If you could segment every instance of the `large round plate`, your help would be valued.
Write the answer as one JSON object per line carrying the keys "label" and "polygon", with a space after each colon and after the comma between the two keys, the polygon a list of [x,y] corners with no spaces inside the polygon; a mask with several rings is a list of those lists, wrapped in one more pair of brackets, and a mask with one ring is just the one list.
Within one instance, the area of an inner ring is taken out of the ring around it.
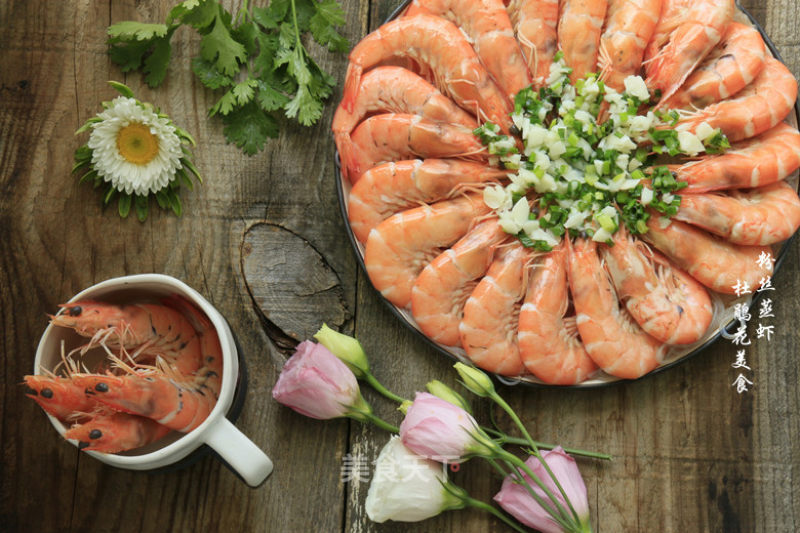
{"label": "large round plate", "polygon": [[[718,295],[725,309],[716,314],[715,318],[705,336],[693,345],[672,348],[665,356],[663,362],[654,370],[638,379],[643,379],[672,367],[701,352],[720,337],[731,339],[730,332],[737,323],[734,314],[735,305],[742,303],[754,306],[762,293],[737,298]],[[338,151],[335,155],[336,184],[340,208],[346,230],[361,269],[369,279],[364,260],[364,247],[355,237],[349,224],[347,199],[351,188],[350,183],[341,175]],[[470,363],[463,349],[445,346],[437,343],[426,336],[418,327],[413,317],[408,311],[399,308],[387,300],[376,290],[379,297],[396,317],[416,335],[439,352],[456,360]],[[530,375],[517,378],[509,378],[496,375],[497,380],[510,385],[521,384],[534,387],[588,388],[608,386],[621,382],[630,381],[606,374],[601,371],[589,379],[577,385],[565,386],[547,384]],[[743,8],[736,2],[740,12],[737,18],[757,28],[773,56],[783,61],[774,45],[758,22]],[[784,260],[793,237],[772,247],[776,254],[776,260],[773,273],[777,271]],[[789,115],[788,122],[796,128],[800,120],[800,107],[796,101],[794,113]],[[398,17],[412,0],[406,0],[385,20],[388,22]],[[786,180],[798,190],[798,171]]]}

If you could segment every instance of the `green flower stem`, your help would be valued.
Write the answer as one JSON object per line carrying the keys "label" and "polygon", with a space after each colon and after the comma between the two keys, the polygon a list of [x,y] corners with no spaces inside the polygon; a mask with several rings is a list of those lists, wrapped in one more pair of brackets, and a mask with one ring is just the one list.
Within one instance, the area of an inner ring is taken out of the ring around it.
{"label": "green flower stem", "polygon": [[407,400],[405,399],[387,389],[386,387],[382,385],[372,373],[368,371],[366,371],[363,378],[369,385],[379,393],[385,397],[391,400],[401,404]]}
{"label": "green flower stem", "polygon": [[380,428],[394,434],[399,434],[399,428],[382,419],[376,415],[372,413],[364,413],[363,415],[365,419]]}
{"label": "green flower stem", "polygon": [[[486,432],[492,435],[493,439],[500,444],[511,444],[523,446],[529,446],[529,441],[525,439],[516,437],[512,437],[494,429],[486,427],[482,427]],[[609,461],[613,460],[613,456],[609,454],[584,450],[580,449],[562,447],[564,451],[568,454]],[[534,441],[539,449],[553,450],[557,445],[538,441]]]}
{"label": "green flower stem", "polygon": [[483,510],[490,513],[502,521],[511,528],[520,533],[526,533],[523,529],[503,513],[492,506],[482,501],[468,497],[463,500],[466,504],[475,508]]}
{"label": "green flower stem", "polygon": [[523,424],[517,415],[507,402],[494,391],[491,391],[489,395],[491,399],[497,403],[511,418],[520,431],[527,442],[531,447],[534,455],[540,462],[553,481],[567,503],[576,522],[580,524],[580,519],[564,489],[555,475],[554,475],[549,466],[540,453],[537,444],[532,438]]}

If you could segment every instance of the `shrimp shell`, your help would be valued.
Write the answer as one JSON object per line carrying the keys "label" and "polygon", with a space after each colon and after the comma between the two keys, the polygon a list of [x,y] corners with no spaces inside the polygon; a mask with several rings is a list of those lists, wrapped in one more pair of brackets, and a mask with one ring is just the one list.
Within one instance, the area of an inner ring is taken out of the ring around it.
{"label": "shrimp shell", "polygon": [[391,113],[372,116],[360,124],[351,136],[353,149],[350,161],[343,161],[348,168],[347,173],[355,184],[365,171],[381,163],[410,159],[414,157],[448,158],[455,157],[484,161],[488,159],[488,154],[478,138],[468,129],[462,126],[431,121],[417,115]]}
{"label": "shrimp shell", "polygon": [[534,86],[539,87],[544,85],[549,76],[550,66],[558,48],[557,28],[559,16],[559,0],[512,0],[508,7],[510,17],[516,33],[520,48],[533,78]]}
{"label": "shrimp shell", "polygon": [[525,265],[531,253],[519,243],[513,243],[492,262],[486,275],[477,285],[464,306],[464,315],[459,325],[459,329],[462,345],[468,357],[479,367],[491,372],[506,376],[518,376],[524,372],[525,368],[520,357],[517,336],[519,310],[527,285]]}
{"label": "shrimp shell", "polygon": [[764,186],[785,179],[800,167],[800,132],[787,124],[782,123],[759,136],[734,145],[723,154],[707,157],[687,164],[669,166],[680,180],[689,183],[682,193],[694,193],[725,189],[737,189]]}
{"label": "shrimp shell", "polygon": [[564,53],[564,58],[567,65],[573,69],[570,79],[573,83],[591,73],[596,71],[598,60],[598,53],[603,24],[608,6],[607,0],[563,0],[560,4],[560,15],[557,32],[559,47]]}
{"label": "shrimp shell", "polygon": [[706,287],[723,294],[733,294],[737,292],[735,287],[746,285],[752,289],[760,287],[771,274],[771,268],[762,267],[759,261],[760,257],[772,254],[772,248],[765,246],[743,246],[724,241],[690,225],[673,219],[666,225],[658,216],[653,215],[648,222],[648,232],[642,235],[644,239],[665,254],[676,265],[687,272]]}
{"label": "shrimp shell", "polygon": [[69,440],[78,440],[78,449],[108,453],[117,453],[138,448],[157,441],[168,434],[172,429],[148,418],[110,410],[95,415],[87,422],[71,427],[63,436]]}
{"label": "shrimp shell", "polygon": [[385,298],[398,307],[403,308],[410,304],[412,287],[420,271],[445,248],[449,247],[468,231],[476,218],[486,214],[490,211],[480,195],[472,194],[401,212],[386,219],[370,232],[365,248],[364,259],[367,272],[373,285]]}
{"label": "shrimp shell", "polygon": [[570,302],[567,275],[567,249],[562,243],[531,267],[525,299],[519,314],[518,342],[521,359],[527,370],[546,383],[560,385],[570,385],[580,383],[597,370],[597,366],[587,354],[578,336],[575,316],[565,317]]}
{"label": "shrimp shell", "polygon": [[795,104],[798,89],[797,82],[791,72],[778,60],[768,57],[762,70],[754,81],[733,98],[711,105],[699,111],[683,113],[676,129],[687,129],[694,132],[699,125],[706,121],[712,128],[719,128],[733,142],[753,137],[771,129],[785,119]]}
{"label": "shrimp shell", "polygon": [[351,50],[342,103],[348,111],[353,112],[363,72],[395,56],[408,57],[429,68],[433,73],[437,87],[464,109],[473,113],[482,121],[488,120],[497,124],[507,133],[512,125],[509,115],[511,108],[508,98],[495,84],[461,31],[452,23],[440,17],[421,14],[413,17],[404,17],[387,23],[365,37]]}
{"label": "shrimp shell", "polygon": [[508,96],[510,100],[521,90],[531,84],[531,77],[513,32],[508,14],[502,0],[414,0],[406,11],[406,16],[414,16],[421,13],[440,16],[453,22],[468,35],[479,58],[496,83]]}
{"label": "shrimp shell", "polygon": [[689,76],[684,84],[669,98],[661,101],[657,107],[675,109],[702,108],[730,97],[743,89],[753,81],[763,68],[766,57],[766,47],[759,31],[748,25],[732,22],[728,27],[722,40],[712,51],[698,68]]}
{"label": "shrimp shell", "polygon": [[800,226],[800,199],[794,189],[784,182],[778,182],[771,185],[745,191],[732,191],[728,194],[682,194],[680,210],[674,218],[692,224],[724,238],[730,242],[743,245],[768,245],[780,242],[790,237]]}

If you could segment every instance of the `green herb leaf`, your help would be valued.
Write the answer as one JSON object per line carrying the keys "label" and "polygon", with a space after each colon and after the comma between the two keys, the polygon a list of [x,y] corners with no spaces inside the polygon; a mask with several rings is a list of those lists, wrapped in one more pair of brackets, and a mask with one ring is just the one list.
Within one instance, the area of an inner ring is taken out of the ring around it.
{"label": "green herb leaf", "polygon": [[245,61],[247,56],[244,46],[232,38],[230,33],[218,16],[211,31],[201,39],[200,48],[202,57],[213,64],[219,71],[228,76],[233,76],[239,71],[240,63]]}
{"label": "green herb leaf", "polygon": [[171,53],[170,37],[167,38],[157,39],[154,44],[151,54],[144,60],[144,68],[143,70],[146,75],[145,80],[148,85],[152,88],[159,86],[166,77],[167,69]]}
{"label": "green herb leaf", "polygon": [[228,142],[233,143],[244,151],[247,155],[252,155],[264,148],[267,138],[276,138],[278,134],[278,125],[274,118],[263,111],[252,101],[247,106],[237,109],[223,118],[225,125],[223,132]]}
{"label": "green herb leaf", "polygon": [[192,69],[195,74],[200,80],[203,85],[211,89],[219,89],[231,85],[233,81],[232,77],[226,75],[217,70],[212,62],[208,61],[199,56],[192,59]]}
{"label": "green herb leaf", "polygon": [[150,40],[157,37],[163,37],[167,35],[168,28],[166,24],[155,24],[132,21],[125,21],[109,26],[107,32],[110,37],[128,41],[136,40],[141,41]]}

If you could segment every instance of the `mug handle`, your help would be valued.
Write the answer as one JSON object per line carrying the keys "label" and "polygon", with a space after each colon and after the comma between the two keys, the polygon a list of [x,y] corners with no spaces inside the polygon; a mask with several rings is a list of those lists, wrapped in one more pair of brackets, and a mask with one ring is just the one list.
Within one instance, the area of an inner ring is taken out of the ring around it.
{"label": "mug handle", "polygon": [[230,467],[240,475],[248,485],[255,487],[262,483],[273,470],[273,464],[267,455],[250,440],[226,418],[220,417],[217,422],[210,427],[205,437],[205,442],[227,462]]}

